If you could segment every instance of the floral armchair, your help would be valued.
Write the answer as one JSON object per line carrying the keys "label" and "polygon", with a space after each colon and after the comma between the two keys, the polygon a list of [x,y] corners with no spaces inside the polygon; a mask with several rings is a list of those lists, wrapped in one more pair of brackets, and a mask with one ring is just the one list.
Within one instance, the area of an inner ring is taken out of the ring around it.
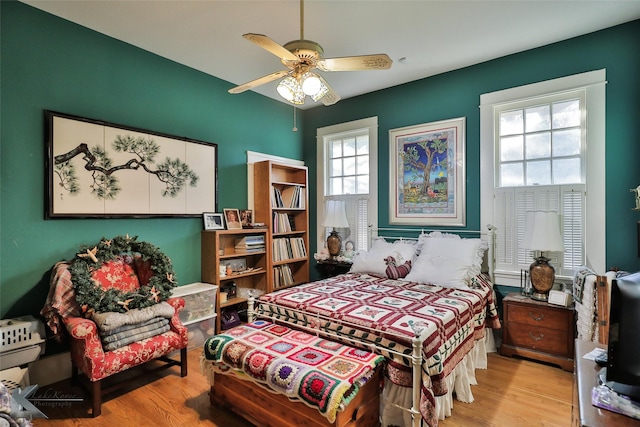
{"label": "floral armchair", "polygon": [[[53,267],[47,300],[41,312],[56,339],[69,338],[72,366],[72,380],[78,379],[78,370],[85,374],[91,384],[92,404],[92,414],[95,418],[101,414],[102,393],[112,390],[102,390],[102,380],[106,378],[152,360],[157,360],[165,362],[154,369],[162,369],[176,365],[181,367],[180,372],[181,377],[187,376],[187,357],[188,329],[180,322],[179,311],[185,306],[182,298],[169,298],[170,290],[160,282],[152,280],[159,270],[153,267],[154,257],[121,255],[108,250],[104,245],[113,241],[103,241],[93,249],[93,256],[82,257],[82,253],[91,253],[91,249],[80,253],[72,262],[59,262]],[[180,354],[179,361],[168,356],[179,350]],[[127,236],[128,241],[135,241]]]}

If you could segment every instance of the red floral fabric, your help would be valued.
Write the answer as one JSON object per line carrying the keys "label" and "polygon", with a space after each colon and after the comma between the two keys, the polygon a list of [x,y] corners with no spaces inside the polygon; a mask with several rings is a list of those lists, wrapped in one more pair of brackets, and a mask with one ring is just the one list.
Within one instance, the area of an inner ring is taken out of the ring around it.
{"label": "red floral fabric", "polygon": [[133,267],[133,257],[130,255],[121,255],[115,259],[105,263],[98,269],[92,273],[92,277],[93,281],[105,290],[114,288],[122,292],[135,292],[140,286],[140,282],[136,273]]}

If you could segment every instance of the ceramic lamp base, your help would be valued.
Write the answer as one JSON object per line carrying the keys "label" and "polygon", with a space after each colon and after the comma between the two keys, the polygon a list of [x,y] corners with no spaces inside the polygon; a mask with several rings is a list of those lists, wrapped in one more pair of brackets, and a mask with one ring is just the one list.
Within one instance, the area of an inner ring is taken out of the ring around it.
{"label": "ceramic lamp base", "polygon": [[327,243],[326,241],[328,251],[331,256],[335,257],[339,255],[342,247],[342,242],[340,237],[338,233],[334,229],[327,238]]}
{"label": "ceramic lamp base", "polygon": [[530,272],[531,284],[533,288],[532,299],[542,301],[547,301],[549,292],[553,286],[555,278],[555,269],[548,263],[549,259],[543,256],[540,256],[530,265]]}

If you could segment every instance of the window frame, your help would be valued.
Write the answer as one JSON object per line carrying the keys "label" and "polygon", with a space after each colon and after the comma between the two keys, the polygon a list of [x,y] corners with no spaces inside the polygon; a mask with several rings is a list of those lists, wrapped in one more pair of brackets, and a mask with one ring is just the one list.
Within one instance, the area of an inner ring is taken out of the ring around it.
{"label": "window frame", "polygon": [[[324,247],[325,228],[321,225],[323,221],[325,201],[328,197],[338,200],[367,197],[368,201],[367,209],[369,224],[377,228],[378,222],[378,174],[377,170],[378,156],[378,116],[318,128],[316,136],[317,148],[317,231],[317,252]],[[368,132],[369,142],[369,190],[368,195],[360,194],[337,196],[328,196],[328,144],[331,138],[359,133],[363,131]]]}
{"label": "window frame", "polygon": [[[586,103],[585,108],[587,116],[584,149],[584,169],[586,177],[585,213],[584,217],[585,229],[583,246],[585,263],[595,271],[604,272],[606,261],[605,193],[606,185],[606,176],[603,165],[606,149],[605,143],[606,117],[606,69],[593,71],[527,85],[484,94],[480,95],[480,168],[483,172],[480,178],[481,224],[493,224],[496,212],[494,212],[495,190],[498,184],[496,169],[497,149],[497,140],[496,113],[498,106],[584,89]],[[520,272],[497,268],[495,273],[496,283],[512,286],[520,286]],[[559,279],[571,280],[567,275]]]}

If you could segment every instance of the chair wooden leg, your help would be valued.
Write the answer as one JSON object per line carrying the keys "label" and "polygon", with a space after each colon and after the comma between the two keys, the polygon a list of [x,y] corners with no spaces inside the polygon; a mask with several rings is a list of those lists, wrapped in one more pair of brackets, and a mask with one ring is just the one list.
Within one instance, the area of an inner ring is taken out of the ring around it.
{"label": "chair wooden leg", "polygon": [[92,416],[97,417],[101,415],[101,381],[96,381],[92,383]]}
{"label": "chair wooden leg", "polygon": [[187,376],[187,359],[188,361],[187,352],[187,348],[185,347],[180,350],[180,359],[181,373],[181,377],[183,377]]}

